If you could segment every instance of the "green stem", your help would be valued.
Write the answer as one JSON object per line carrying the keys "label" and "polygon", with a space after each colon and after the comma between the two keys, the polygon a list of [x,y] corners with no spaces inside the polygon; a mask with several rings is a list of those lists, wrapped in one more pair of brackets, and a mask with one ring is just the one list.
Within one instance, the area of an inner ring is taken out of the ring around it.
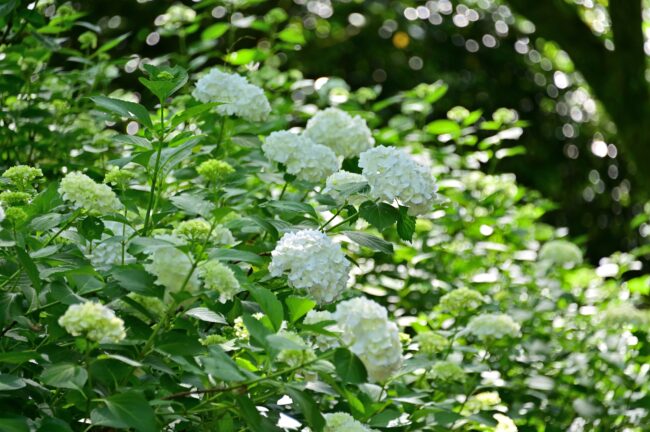
{"label": "green stem", "polygon": [[92,376],[90,368],[90,356],[92,349],[92,345],[87,340],[86,342],[87,346],[86,347],[84,358],[84,363],[87,373],[88,379],[87,384],[88,382],[88,391],[86,407],[86,418],[90,418],[90,412],[92,396],[93,389],[93,385]]}
{"label": "green stem", "polygon": [[66,223],[52,236],[44,243],[43,248],[47,246],[54,240],[64,231],[81,215],[83,210],[82,209],[78,209]]}
{"label": "green stem", "polygon": [[162,99],[160,102],[160,119],[159,146],[157,151],[152,180],[152,184],[150,192],[143,230],[143,234],[147,235],[153,214],[152,216],[153,207],[156,195],[156,187],[157,187],[161,156],[164,144],[164,134],[165,130],[164,121],[164,105]]}
{"label": "green stem", "polygon": [[281,191],[280,196],[279,194],[278,200],[281,200],[283,197],[286,191],[288,186],[288,182],[285,182]]}
{"label": "green stem", "polygon": [[343,207],[339,207],[330,219],[329,219],[322,225],[319,228],[320,231],[323,231],[325,227],[326,227],[340,214],[343,209]]}
{"label": "green stem", "polygon": [[335,229],[340,226],[345,224],[350,221],[358,217],[358,214],[356,213],[346,218],[342,221],[328,229],[324,232],[329,232]]}

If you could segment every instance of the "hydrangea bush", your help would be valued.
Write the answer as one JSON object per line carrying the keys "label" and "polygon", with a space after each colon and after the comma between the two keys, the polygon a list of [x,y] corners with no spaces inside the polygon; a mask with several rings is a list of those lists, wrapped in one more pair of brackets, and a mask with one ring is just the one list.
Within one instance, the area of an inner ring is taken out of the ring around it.
{"label": "hydrangea bush", "polygon": [[[447,86],[437,81],[382,100],[374,89],[347,90],[345,102],[316,92],[324,87],[310,84],[314,99],[294,97],[302,76],[272,68],[185,68],[156,61],[143,65],[141,87],[122,94],[148,90],[151,105],[93,90],[89,95],[93,105],[79,115],[93,125],[85,136],[101,136],[110,151],[86,154],[45,174],[38,163],[18,164],[3,171],[0,186],[0,401],[0,431],[132,430],[139,431],[447,431],[644,430],[648,421],[647,330],[650,318],[641,301],[650,291],[650,277],[638,276],[639,264],[633,254],[615,254],[594,267],[583,262],[581,249],[566,238],[566,233],[539,220],[552,205],[508,176],[491,172],[491,161],[518,153],[509,141],[524,125],[502,111],[492,116],[458,107],[432,122],[428,117]],[[174,4],[162,22],[169,33],[184,32],[195,11]]]}

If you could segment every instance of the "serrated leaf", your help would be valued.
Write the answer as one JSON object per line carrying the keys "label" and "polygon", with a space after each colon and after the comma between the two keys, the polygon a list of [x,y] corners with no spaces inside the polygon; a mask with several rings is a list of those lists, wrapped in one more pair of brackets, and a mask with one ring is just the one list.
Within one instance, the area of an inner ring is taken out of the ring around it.
{"label": "serrated leaf", "polygon": [[365,367],[359,358],[354,354],[345,348],[339,348],[335,351],[333,360],[337,373],[342,380],[349,383],[358,384],[367,382],[367,372]]}
{"label": "serrated leaf", "polygon": [[214,249],[210,250],[209,254],[210,258],[217,259],[221,261],[228,262],[246,262],[251,264],[260,265],[264,265],[266,261],[264,258],[252,252],[235,249],[230,249],[222,248],[220,249]]}
{"label": "serrated leaf", "polygon": [[289,386],[286,389],[288,394],[302,413],[307,423],[314,432],[320,432],[325,428],[326,423],[319,406],[309,394],[305,392]]}
{"label": "serrated leaf", "polygon": [[248,289],[251,294],[262,310],[267,316],[276,331],[279,331],[283,320],[284,314],[282,303],[277,298],[273,292],[265,288],[251,284]]}
{"label": "serrated leaf", "polygon": [[341,233],[354,242],[362,246],[381,252],[388,254],[393,254],[393,244],[373,235],[361,232],[349,231],[344,231]]}
{"label": "serrated leaf", "polygon": [[123,117],[138,121],[145,126],[152,128],[153,126],[149,113],[145,107],[139,104],[103,96],[94,96],[89,98],[97,104],[100,108]]}
{"label": "serrated leaf", "polygon": [[6,374],[0,374],[0,392],[5,391],[10,391],[19,389],[25,387],[26,385],[25,381],[21,378],[17,376]]}
{"label": "serrated leaf", "polygon": [[183,211],[189,215],[200,215],[207,219],[209,219],[215,207],[215,205],[199,196],[190,194],[184,194],[182,195],[178,195],[170,198],[175,207]]}
{"label": "serrated leaf", "polygon": [[219,346],[214,345],[209,347],[209,355],[200,358],[206,372],[212,375],[219,380],[228,381],[243,381],[247,378],[241,371],[237,365]]}
{"label": "serrated leaf", "polygon": [[286,298],[285,302],[289,310],[290,321],[293,323],[297,321],[315,307],[316,302],[308,298],[304,297],[290,296]]}
{"label": "serrated leaf", "polygon": [[47,367],[42,373],[40,377],[43,384],[58,388],[65,388],[78,390],[82,389],[86,382],[88,377],[88,375],[85,369],[72,363],[59,363]]}
{"label": "serrated leaf", "polygon": [[408,214],[408,208],[403,206],[399,206],[399,214],[396,227],[399,237],[403,240],[408,241],[412,241],[412,238],[415,231],[416,222],[416,218]]}
{"label": "serrated leaf", "polygon": [[20,247],[16,247],[17,258],[21,264],[30,280],[33,288],[38,291],[41,291],[42,285],[40,275],[38,270],[32,259],[29,255],[24,249]]}
{"label": "serrated leaf", "polygon": [[204,307],[197,307],[189,310],[184,314],[202,321],[223,324],[228,324],[224,317],[220,314],[209,309]]}
{"label": "serrated leaf", "polygon": [[155,415],[153,410],[141,392],[137,391],[129,391],[122,393],[118,393],[106,399],[105,398],[106,410],[100,411],[105,421],[114,422],[112,426],[115,427],[114,424],[122,424],[141,432],[156,432],[160,430],[156,422]]}
{"label": "serrated leaf", "polygon": [[386,203],[375,203],[371,201],[367,201],[362,203],[359,209],[359,215],[374,227],[381,231],[393,225],[397,221],[399,213],[397,209]]}

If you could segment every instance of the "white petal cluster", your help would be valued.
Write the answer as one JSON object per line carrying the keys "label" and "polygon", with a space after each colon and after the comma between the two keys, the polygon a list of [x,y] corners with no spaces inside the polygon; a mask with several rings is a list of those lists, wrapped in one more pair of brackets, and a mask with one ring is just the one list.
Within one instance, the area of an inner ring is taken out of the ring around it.
{"label": "white petal cluster", "polygon": [[124,327],[124,322],[114,314],[113,310],[98,303],[89,301],[83,303],[71,305],[59,319],[58,322],[67,332],[74,336],[78,336],[82,335],[90,340],[103,343],[111,342],[116,343],[124,339],[126,335]]}
{"label": "white petal cluster", "polygon": [[336,413],[328,413],[323,415],[325,419],[326,424],[323,430],[325,432],[373,432],[373,429],[369,428],[353,418],[350,414],[343,412],[338,412]]}
{"label": "white petal cluster", "polygon": [[261,88],[249,83],[245,77],[235,73],[228,73],[214,68],[198,80],[192,96],[202,103],[217,102],[221,103],[215,108],[220,115],[229,116],[234,115],[250,121],[264,121],[272,111],[269,102]]}
{"label": "white petal cluster", "polygon": [[303,230],[285,234],[278,243],[272,253],[272,259],[269,269],[270,274],[275,277],[287,272],[289,284],[294,288],[303,289],[319,304],[325,304],[334,301],[347,287],[350,265],[339,245],[335,243],[322,232],[315,230]]}
{"label": "white petal cluster", "polygon": [[409,207],[409,215],[419,215],[429,211],[436,196],[437,186],[429,168],[418,163],[406,153],[394,147],[379,146],[364,152],[360,155],[359,166],[370,185],[370,194],[372,198],[393,202],[396,198],[403,205]]}
{"label": "white petal cluster", "polygon": [[362,202],[367,199],[358,193],[360,188],[367,184],[367,180],[363,175],[342,170],[329,176],[326,181],[326,186],[322,193],[330,195],[339,205],[342,205],[346,200],[354,205]]}
{"label": "white petal cluster", "polygon": [[384,307],[373,301],[362,297],[357,297],[338,304],[334,315],[337,325],[342,332],[341,338],[344,344],[361,359],[367,370],[369,378],[376,382],[381,382],[391,377],[401,366],[402,358],[402,351],[397,324],[389,321],[387,311]]}
{"label": "white petal cluster", "polygon": [[337,108],[329,108],[319,112],[308,121],[304,134],[318,144],[324,145],[330,148],[339,156],[343,156],[344,158],[357,156],[362,152],[374,146],[374,140],[370,131],[364,119],[359,116],[352,117],[348,113]]}
{"label": "white petal cluster", "polygon": [[62,198],[66,201],[72,202],[75,208],[82,208],[94,213],[104,214],[117,212],[122,207],[115,194],[110,187],[104,184],[98,184],[89,177],[79,172],[73,172],[66,175],[61,181],[58,191]]}
{"label": "white petal cluster", "polygon": [[581,264],[583,259],[582,252],[578,246],[566,240],[554,240],[546,243],[541,247],[538,258],[542,262],[562,267],[570,267]]}
{"label": "white petal cluster", "polygon": [[300,180],[312,182],[322,182],[330,175],[339,169],[339,162],[333,151],[324,146],[316,143],[303,135],[299,135],[288,131],[279,131],[269,134],[261,148],[268,159],[274,162],[284,164],[288,173],[294,175]]}
{"label": "white petal cluster", "polygon": [[496,339],[507,337],[516,337],[520,335],[520,325],[514,321],[511,317],[505,314],[482,314],[471,319],[467,326],[466,331],[470,334],[481,340]]}
{"label": "white petal cluster", "polygon": [[498,422],[493,432],[518,432],[518,429],[516,425],[513,420],[506,416],[502,414],[498,413],[493,415],[494,419]]}
{"label": "white petal cluster", "polygon": [[154,250],[150,257],[151,262],[144,264],[145,270],[156,277],[156,284],[166,287],[166,296],[170,293],[181,291],[183,289],[190,292],[195,292],[199,286],[199,279],[196,271],[193,271],[185,286],[183,286],[192,268],[192,264],[189,257],[179,249],[171,247],[161,247]]}
{"label": "white petal cluster", "polygon": [[236,278],[234,272],[228,267],[219,261],[217,260],[209,260],[201,265],[199,269],[199,273],[204,282],[205,287],[218,293],[219,293],[219,301],[222,303],[233,299],[236,294],[241,291],[239,282]]}

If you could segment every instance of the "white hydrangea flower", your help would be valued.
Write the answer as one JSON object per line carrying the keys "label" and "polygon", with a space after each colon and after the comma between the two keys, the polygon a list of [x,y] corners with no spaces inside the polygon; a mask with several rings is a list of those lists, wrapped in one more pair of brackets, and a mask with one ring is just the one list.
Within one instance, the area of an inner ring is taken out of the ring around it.
{"label": "white hydrangea flower", "polygon": [[66,175],[61,181],[58,191],[62,198],[66,201],[71,201],[74,208],[83,208],[91,212],[101,214],[118,212],[122,206],[117,197],[110,187],[104,184],[98,184],[89,177],[79,172],[73,172]]}
{"label": "white hydrangea flower", "polygon": [[347,287],[350,265],[339,245],[323,233],[316,230],[303,230],[285,234],[278,243],[272,253],[272,259],[269,269],[271,276],[277,277],[288,271],[288,282],[294,288],[306,290],[311,297],[319,304],[325,304],[334,301]]}
{"label": "white hydrangea flower", "polygon": [[342,205],[347,200],[350,204],[355,205],[360,204],[367,199],[365,196],[358,193],[358,188],[367,183],[367,179],[363,175],[342,170],[329,176],[326,181],[326,186],[323,191],[324,194],[328,194],[336,201],[338,205]]}
{"label": "white hydrangea flower", "polygon": [[266,119],[272,110],[267,98],[261,88],[249,83],[245,77],[235,73],[228,73],[214,68],[198,80],[192,96],[203,103],[214,102],[220,102],[216,109],[219,114],[225,116],[235,115],[249,121],[262,121]]}
{"label": "white hydrangea flower", "polygon": [[369,428],[353,418],[350,414],[343,412],[338,412],[336,413],[328,413],[323,415],[325,419],[326,424],[323,430],[325,432],[373,432],[373,429]]}
{"label": "white hydrangea flower", "polygon": [[494,419],[498,422],[493,432],[518,432],[518,429],[516,425],[513,420],[506,416],[498,413],[493,415]]}
{"label": "white hydrangea flower", "polygon": [[115,316],[113,310],[96,302],[87,301],[83,303],[71,305],[59,319],[58,322],[67,332],[74,336],[78,336],[82,335],[90,340],[102,343],[112,342],[117,343],[126,337],[123,320]]}
{"label": "white hydrangea flower", "polygon": [[[113,239],[109,239],[93,247],[92,253],[88,255],[89,258],[92,264],[95,268],[104,269],[108,268],[113,265],[118,265],[122,264],[122,243]],[[124,250],[124,264],[132,263],[136,261],[135,257]]]}
{"label": "white hydrangea flower", "polygon": [[429,168],[418,163],[406,153],[394,147],[379,146],[366,151],[360,155],[359,166],[370,185],[370,196],[374,198],[392,202],[396,199],[403,205],[409,207],[409,215],[419,215],[429,211],[436,196],[437,186]]}
{"label": "white hydrangea flower", "polygon": [[466,327],[466,331],[470,334],[481,340],[494,339],[499,339],[505,337],[516,337],[520,335],[520,325],[514,321],[511,317],[505,314],[499,314],[491,313],[489,314],[483,314],[472,318]]}
{"label": "white hydrangea flower", "polygon": [[274,162],[284,164],[288,173],[294,175],[300,180],[312,182],[322,182],[331,174],[339,169],[339,161],[335,154],[329,148],[315,143],[303,135],[298,135],[288,131],[277,131],[270,134],[265,140],[262,149],[268,159]]}
{"label": "white hydrangea flower", "polygon": [[[316,325],[325,321],[336,321],[332,313],[328,311],[322,311],[310,310],[305,317],[303,321],[304,325]],[[337,338],[333,336],[328,336],[319,334],[315,336],[314,340],[316,345],[322,350],[326,350],[338,347],[339,343]],[[334,333],[339,332],[334,323],[325,327],[324,329]]]}
{"label": "white hydrangea flower", "polygon": [[203,279],[205,287],[220,294],[219,301],[222,303],[233,299],[236,294],[241,291],[239,282],[236,278],[234,272],[228,267],[219,261],[217,260],[210,260],[200,265],[199,270],[199,276]]}
{"label": "white hydrangea flower", "polygon": [[306,123],[305,135],[318,144],[324,145],[332,149],[337,155],[345,158],[357,156],[362,152],[374,146],[374,140],[370,131],[364,119],[359,116],[352,117],[348,113],[337,108],[328,108],[319,112]]}
{"label": "white hydrangea flower", "polygon": [[601,323],[609,329],[612,329],[618,332],[621,327],[630,325],[635,327],[642,328],[647,327],[650,322],[650,314],[648,311],[639,309],[629,302],[622,302],[620,303],[609,304],[601,316]]}
{"label": "white hydrangea flower", "polygon": [[566,240],[554,240],[545,243],[541,248],[538,257],[539,261],[544,262],[549,265],[555,265],[563,267],[572,267],[581,264],[583,259],[582,252],[578,246]]}
{"label": "white hydrangea flower", "polygon": [[5,214],[4,210],[2,206],[0,206],[0,222],[2,222],[5,218]]}
{"label": "white hydrangea flower", "polygon": [[226,227],[222,225],[215,226],[211,235],[211,238],[214,243],[224,245],[232,245],[236,242],[234,237],[231,231]]}
{"label": "white hydrangea flower", "polygon": [[[171,247],[161,247],[154,250],[150,257],[151,262],[144,264],[145,270],[156,277],[156,284],[166,287],[166,297],[171,293],[178,292],[182,289],[186,279],[190,273],[192,266],[190,259],[185,253],[178,249],[170,246]],[[199,287],[198,273],[194,271],[187,282],[184,289],[190,292],[195,292]]]}
{"label": "white hydrangea flower", "polygon": [[381,382],[389,378],[400,368],[402,360],[402,349],[397,325],[388,319],[388,312],[384,307],[373,301],[362,297],[357,297],[338,304],[334,316],[342,333],[341,338],[345,345],[362,360],[372,381]]}

